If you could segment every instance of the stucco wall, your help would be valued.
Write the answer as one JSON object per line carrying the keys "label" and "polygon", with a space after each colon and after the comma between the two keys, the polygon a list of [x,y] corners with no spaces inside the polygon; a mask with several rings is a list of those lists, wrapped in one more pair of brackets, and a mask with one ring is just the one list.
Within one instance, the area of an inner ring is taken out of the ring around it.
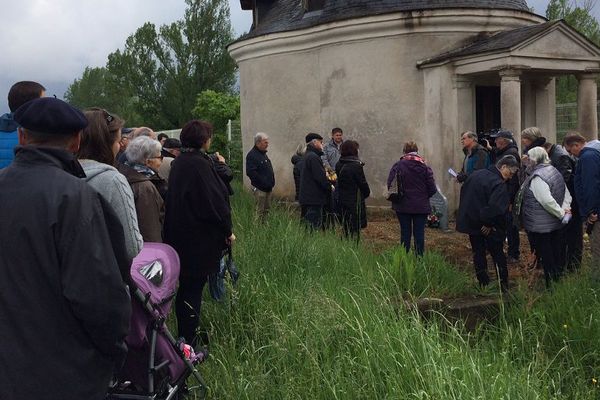
{"label": "stucco wall", "polygon": [[[303,45],[292,45],[287,49],[280,42],[286,38],[262,37],[239,43],[231,49],[240,69],[241,111],[243,139],[245,153],[253,146],[252,137],[258,130],[271,135],[269,154],[275,168],[276,182],[275,195],[293,197],[294,190],[291,157],[296,147],[311,130],[328,137],[332,128],[338,126],[344,130],[345,138],[357,140],[360,145],[360,156],[366,164],[365,171],[372,190],[371,204],[386,204],[381,197],[389,169],[400,156],[405,141],[415,140],[434,171],[439,185],[454,203],[458,191],[456,185],[447,178],[447,167],[459,168],[462,157],[458,140],[457,97],[450,67],[421,70],[416,67],[417,62],[453,48],[474,34],[471,30],[457,28],[487,26],[492,30],[504,25],[506,29],[540,20],[530,14],[504,11],[494,18],[494,12],[488,11],[480,15],[465,15],[453,26],[435,22],[440,13],[419,16],[418,26],[409,24],[401,15],[397,21],[388,15],[383,23],[389,32],[382,35],[381,26],[372,18],[361,27],[365,32],[361,35],[347,34],[357,39],[349,41],[327,41],[328,36],[343,37],[338,30],[350,29],[349,22],[331,24],[320,31],[295,32],[289,43],[297,43],[301,37]],[[444,21],[456,21],[447,11],[443,11]],[[310,46],[312,37],[321,43],[317,46]],[[367,26],[378,27],[372,33]],[[271,50],[278,43],[280,51]],[[431,29],[418,29],[428,26],[429,17]]]}

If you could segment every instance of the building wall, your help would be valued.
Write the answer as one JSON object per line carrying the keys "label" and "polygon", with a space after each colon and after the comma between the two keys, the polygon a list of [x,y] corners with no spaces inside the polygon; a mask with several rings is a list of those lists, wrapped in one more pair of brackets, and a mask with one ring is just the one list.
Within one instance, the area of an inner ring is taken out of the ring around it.
{"label": "building wall", "polygon": [[459,141],[458,107],[474,106],[459,104],[451,66],[422,70],[415,67],[418,62],[456,47],[481,30],[500,30],[540,22],[542,18],[516,11],[442,10],[415,14],[403,13],[339,22],[304,30],[264,36],[236,43],[229,48],[240,69],[241,113],[244,151],[252,147],[252,137],[258,130],[271,135],[269,155],[273,163],[277,180],[275,195],[292,197],[294,192],[291,157],[298,143],[302,142],[306,133],[313,131],[328,136],[332,128],[338,126],[344,130],[345,138],[357,140],[360,145],[360,156],[366,164],[365,171],[372,190],[371,204],[385,204],[382,194],[389,169],[401,155],[404,141],[415,140],[434,171],[438,184],[454,203],[459,188],[447,178],[448,166],[459,170],[462,157]]}

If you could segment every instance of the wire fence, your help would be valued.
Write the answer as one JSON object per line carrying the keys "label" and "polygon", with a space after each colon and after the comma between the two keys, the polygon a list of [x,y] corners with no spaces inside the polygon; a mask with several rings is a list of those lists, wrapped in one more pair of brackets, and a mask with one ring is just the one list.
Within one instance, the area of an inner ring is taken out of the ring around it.
{"label": "wire fence", "polygon": [[[577,128],[578,123],[577,118],[577,103],[567,103],[563,104],[556,104],[556,119],[557,139],[557,143],[562,143],[562,141],[567,132],[578,129]],[[600,101],[597,104],[597,114],[600,107]]]}

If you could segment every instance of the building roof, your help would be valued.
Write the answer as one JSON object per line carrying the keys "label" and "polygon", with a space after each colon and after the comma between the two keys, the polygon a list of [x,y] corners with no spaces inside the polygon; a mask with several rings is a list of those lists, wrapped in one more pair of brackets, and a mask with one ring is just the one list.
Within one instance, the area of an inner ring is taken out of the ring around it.
{"label": "building roof", "polygon": [[458,48],[454,49],[418,63],[418,66],[422,66],[439,63],[452,59],[480,54],[505,50],[510,49],[522,42],[539,34],[549,29],[562,21],[552,21],[544,23],[517,28],[512,30],[502,31],[485,35],[477,35],[474,40]]}
{"label": "building roof", "polygon": [[243,9],[248,9],[254,6],[258,8],[258,25],[253,27],[245,38],[272,33],[306,28],[330,22],[375,15],[396,12],[418,11],[436,9],[468,8],[483,9],[506,9],[530,12],[525,0],[327,0],[322,10],[309,12],[305,12],[302,0],[239,0]]}

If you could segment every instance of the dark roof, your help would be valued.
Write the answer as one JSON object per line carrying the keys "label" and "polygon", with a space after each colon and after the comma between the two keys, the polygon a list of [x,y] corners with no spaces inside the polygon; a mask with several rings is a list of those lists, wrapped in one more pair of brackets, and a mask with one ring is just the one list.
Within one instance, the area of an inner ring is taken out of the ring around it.
{"label": "dark roof", "polygon": [[241,39],[272,33],[306,28],[330,22],[380,14],[399,12],[417,11],[435,9],[467,8],[490,9],[508,9],[528,12],[530,11],[525,0],[326,0],[322,10],[305,13],[302,4],[302,0],[239,0],[242,7],[246,9],[252,4],[256,4],[259,19],[258,26],[252,28],[250,32]]}
{"label": "dark roof", "polygon": [[483,34],[475,37],[474,40],[460,47],[418,63],[419,66],[437,63],[456,58],[473,55],[510,49],[516,45],[549,29],[561,21],[551,21],[544,23],[538,24],[505,31],[501,31],[487,35]]}

